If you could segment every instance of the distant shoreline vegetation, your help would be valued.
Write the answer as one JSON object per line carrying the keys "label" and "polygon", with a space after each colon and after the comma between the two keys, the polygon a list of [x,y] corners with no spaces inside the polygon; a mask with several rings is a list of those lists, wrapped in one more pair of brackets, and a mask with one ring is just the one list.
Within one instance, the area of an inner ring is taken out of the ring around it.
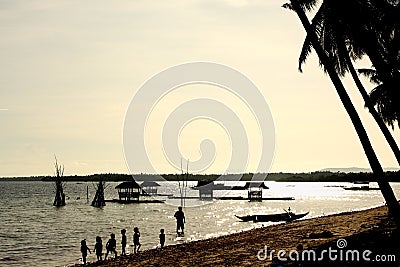
{"label": "distant shoreline vegetation", "polygon": [[[343,172],[317,171],[318,172],[304,173],[272,173],[268,174],[265,180],[267,181],[286,182],[344,182],[367,181],[373,182],[377,181],[373,178],[373,173],[367,172],[347,173]],[[237,181],[237,174],[225,174],[220,178],[220,175],[214,174],[165,174],[161,175],[147,174],[134,174],[135,180],[142,181],[147,180],[158,181],[162,181],[161,176],[168,181],[180,181],[184,180],[193,181],[213,181],[218,178],[222,181]],[[109,174],[77,175],[65,176],[63,177],[66,182],[91,182],[103,180],[109,182],[117,182],[131,180],[133,175],[125,174],[119,174],[107,173]],[[52,176],[32,176],[30,177],[14,177],[0,178],[0,181],[36,181],[51,182],[56,178]],[[400,182],[400,171],[387,171],[385,174],[389,181],[394,182]],[[251,180],[254,174],[252,173],[242,174],[241,181],[247,181]]]}

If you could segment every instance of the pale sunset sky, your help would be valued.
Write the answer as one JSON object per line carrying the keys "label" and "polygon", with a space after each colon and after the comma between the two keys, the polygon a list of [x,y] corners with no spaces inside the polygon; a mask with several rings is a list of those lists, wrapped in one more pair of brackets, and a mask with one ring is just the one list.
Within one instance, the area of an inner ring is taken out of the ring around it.
{"label": "pale sunset sky", "polygon": [[[275,172],[308,172],[330,167],[368,167],[368,163],[353,127],[328,77],[319,67],[314,53],[305,66],[302,74],[297,71],[297,61],[305,34],[296,14],[281,7],[286,1],[207,0],[167,1],[106,1],[34,0],[30,1],[0,0],[0,177],[42,175],[53,175],[54,154],[65,167],[65,175],[103,173],[129,173],[123,150],[123,131],[125,114],[132,98],[143,83],[158,72],[181,63],[197,61],[215,62],[236,69],[252,80],[262,93],[274,118],[276,143],[274,159],[270,171]],[[199,157],[199,140],[212,134],[216,149],[215,159],[205,172],[224,173],[224,167],[229,159],[229,138],[223,128],[208,121],[202,124],[196,121],[183,131],[179,143],[185,158],[195,159]],[[360,114],[383,167],[398,167],[393,155],[366,109],[351,80],[346,78],[345,85]],[[160,103],[170,101],[169,106],[179,105],[179,99],[202,97],[217,99],[237,109],[238,116],[250,123],[237,100],[215,88],[202,90],[199,97],[195,86],[188,86],[175,91]],[[175,172],[163,158],[161,142],[154,133],[172,110],[160,107],[154,109],[151,119],[154,124],[154,131],[147,130],[146,139],[149,144],[148,150],[159,172]],[[247,171],[256,171],[251,160],[257,160],[257,137],[254,136]],[[358,67],[371,67],[366,58]],[[138,165],[134,172],[149,172]],[[370,90],[373,86],[364,80],[364,85]],[[399,140],[400,134],[396,129],[394,139]],[[249,125],[249,136],[255,133]],[[268,171],[268,165],[257,171]]]}

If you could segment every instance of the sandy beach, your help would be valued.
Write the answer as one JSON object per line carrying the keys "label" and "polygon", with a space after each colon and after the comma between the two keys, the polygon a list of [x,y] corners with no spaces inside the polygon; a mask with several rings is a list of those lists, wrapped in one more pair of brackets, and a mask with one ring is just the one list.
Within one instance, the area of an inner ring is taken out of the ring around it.
{"label": "sandy beach", "polygon": [[[388,216],[386,207],[379,207],[362,211],[350,212],[292,222],[273,226],[258,228],[215,238],[176,245],[166,246],[163,250],[157,249],[146,250],[137,254],[100,262],[89,263],[88,266],[280,266],[320,266],[321,264],[333,266],[399,266],[400,260],[400,250],[398,244],[399,236],[394,224]],[[360,254],[358,259],[350,253],[346,256],[347,250],[357,250]],[[335,249],[337,252],[328,257],[328,253],[322,254],[324,250]],[[315,251],[316,258],[312,259],[312,254],[302,252],[311,250]],[[278,259],[278,250],[286,250],[282,253]],[[368,255],[363,258],[365,250]],[[296,259],[298,254],[299,261],[290,259]],[[336,259],[332,259],[336,254]]]}

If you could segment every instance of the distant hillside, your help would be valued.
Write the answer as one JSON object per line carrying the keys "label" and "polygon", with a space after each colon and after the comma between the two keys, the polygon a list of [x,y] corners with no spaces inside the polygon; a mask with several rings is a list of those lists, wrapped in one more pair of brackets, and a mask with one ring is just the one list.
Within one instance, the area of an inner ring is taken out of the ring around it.
{"label": "distant hillside", "polygon": [[[336,172],[351,173],[370,172],[372,172],[370,168],[348,167],[350,168],[326,168],[319,171],[322,172]],[[389,167],[391,168],[384,168],[385,171],[393,172],[398,171],[400,170],[399,168]]]}
{"label": "distant hillside", "polygon": [[367,168],[351,167],[347,167],[349,168],[326,168],[319,171],[322,172],[330,172],[337,173],[335,172],[350,173],[354,173],[367,172],[371,172],[371,169]]}

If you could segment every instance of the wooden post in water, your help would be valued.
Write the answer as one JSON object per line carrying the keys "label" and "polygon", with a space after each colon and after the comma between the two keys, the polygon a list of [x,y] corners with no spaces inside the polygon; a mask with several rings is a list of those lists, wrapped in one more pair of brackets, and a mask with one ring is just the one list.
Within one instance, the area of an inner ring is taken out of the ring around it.
{"label": "wooden post in water", "polygon": [[187,188],[187,183],[189,175],[188,168],[189,170],[189,160],[188,158],[187,163],[186,179],[186,182],[184,179],[184,203],[183,207],[185,207],[186,202]]}
{"label": "wooden post in water", "polygon": [[[188,172],[189,160],[187,160],[187,170],[185,174],[184,173],[182,165],[182,157],[181,159],[181,177],[178,178],[178,182],[179,190],[181,201],[181,207],[185,207],[185,203],[187,194],[187,182],[189,174]],[[182,186],[181,183],[181,178],[182,180]]]}
{"label": "wooden post in water", "polygon": [[[183,183],[181,188],[180,179],[179,177],[178,182],[179,188],[181,200],[181,205],[183,208]],[[182,157],[181,160],[181,175],[183,181],[183,174],[182,161]]]}

